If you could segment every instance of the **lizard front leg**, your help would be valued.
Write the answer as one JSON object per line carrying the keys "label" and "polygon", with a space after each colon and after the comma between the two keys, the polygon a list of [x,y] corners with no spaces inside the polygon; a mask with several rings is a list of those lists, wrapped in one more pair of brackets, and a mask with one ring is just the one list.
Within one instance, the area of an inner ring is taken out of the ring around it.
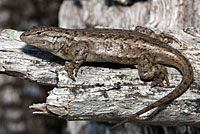
{"label": "lizard front leg", "polygon": [[82,63],[86,60],[88,52],[88,43],[84,41],[74,42],[76,41],[72,42],[70,47],[67,51],[68,55],[70,55],[72,57],[72,61],[70,62],[66,61],[65,64],[65,69],[67,72],[70,78],[75,81],[75,77],[77,76],[77,73]]}
{"label": "lizard front leg", "polygon": [[[154,62],[155,60],[155,56],[152,54],[148,52],[145,52],[141,54],[138,61],[138,72],[141,79],[145,80],[152,81],[151,86],[152,87],[158,86],[162,87],[173,87],[175,86],[170,86],[170,84],[168,78],[168,73],[166,68],[162,65],[158,64]],[[166,86],[163,83],[164,80],[166,82]]]}

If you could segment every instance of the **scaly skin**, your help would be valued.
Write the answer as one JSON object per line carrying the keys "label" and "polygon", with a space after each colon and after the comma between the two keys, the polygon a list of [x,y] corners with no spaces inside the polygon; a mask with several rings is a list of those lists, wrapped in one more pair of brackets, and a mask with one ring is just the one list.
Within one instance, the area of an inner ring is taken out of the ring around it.
{"label": "scaly skin", "polygon": [[164,104],[169,103],[184,93],[189,87],[193,79],[193,70],[189,61],[177,50],[173,48],[166,43],[160,38],[161,36],[157,35],[150,30],[146,28],[138,27],[133,31],[129,30],[109,29],[65,29],[53,27],[36,27],[38,28],[33,28],[25,32],[20,36],[21,40],[29,44],[48,51],[66,60],[71,60],[71,62],[65,62],[65,69],[68,73],[70,78],[74,80],[80,66],[84,62],[108,62],[124,64],[131,65],[138,65],[138,71],[141,78],[145,80],[152,80],[152,87],[157,86],[164,86],[162,82],[165,80],[167,83],[167,87],[170,87],[167,76],[167,69],[163,66],[170,66],[174,67],[180,71],[183,76],[182,80],[178,86],[170,93],[164,97],[134,114],[130,117],[112,127],[111,130],[127,122],[152,109],[159,106]]}

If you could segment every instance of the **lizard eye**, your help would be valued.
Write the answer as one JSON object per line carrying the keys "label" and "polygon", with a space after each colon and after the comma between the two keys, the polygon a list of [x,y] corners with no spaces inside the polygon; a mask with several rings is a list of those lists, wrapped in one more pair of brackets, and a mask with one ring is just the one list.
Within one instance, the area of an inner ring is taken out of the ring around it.
{"label": "lizard eye", "polygon": [[37,32],[38,35],[42,34],[40,33],[42,32]]}

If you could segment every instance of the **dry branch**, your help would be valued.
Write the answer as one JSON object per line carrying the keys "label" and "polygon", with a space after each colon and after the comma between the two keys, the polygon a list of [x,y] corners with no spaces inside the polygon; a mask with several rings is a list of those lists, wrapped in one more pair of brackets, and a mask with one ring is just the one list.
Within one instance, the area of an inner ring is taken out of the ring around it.
{"label": "dry branch", "polygon": [[[110,64],[111,63],[104,63],[97,65],[92,63],[83,65],[79,71],[75,82],[70,79],[62,66],[64,62],[63,60],[49,53],[21,42],[19,38],[20,32],[8,29],[3,31],[0,36],[0,72],[3,73],[21,78],[30,80],[42,84],[56,86],[53,90],[49,92],[46,102],[42,104],[35,104],[29,107],[36,109],[35,113],[52,115],[70,120],[87,120],[110,121],[118,121],[129,116],[148,105],[154,102],[168,93],[173,90],[173,88],[169,89],[155,88],[150,88],[150,83],[141,81],[137,73],[137,68],[128,68],[123,66]],[[195,78],[189,90],[183,95],[171,103],[168,107],[152,117],[152,114],[146,113],[135,121],[138,122],[161,125],[191,125],[199,127],[200,121],[199,103],[200,93],[199,89],[200,77],[200,51],[199,34],[193,31],[196,30],[191,28],[186,30],[182,30],[169,32],[175,36],[184,44],[181,46],[175,43],[171,45],[180,50],[191,62],[194,69]],[[172,84],[177,85],[182,77],[176,69],[168,68],[170,81]]]}

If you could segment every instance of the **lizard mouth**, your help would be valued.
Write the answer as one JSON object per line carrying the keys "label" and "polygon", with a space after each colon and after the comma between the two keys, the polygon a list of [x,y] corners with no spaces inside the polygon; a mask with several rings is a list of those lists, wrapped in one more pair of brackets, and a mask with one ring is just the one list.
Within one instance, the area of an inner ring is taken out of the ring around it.
{"label": "lizard mouth", "polygon": [[20,35],[20,39],[24,42],[26,42],[26,36],[25,32]]}

